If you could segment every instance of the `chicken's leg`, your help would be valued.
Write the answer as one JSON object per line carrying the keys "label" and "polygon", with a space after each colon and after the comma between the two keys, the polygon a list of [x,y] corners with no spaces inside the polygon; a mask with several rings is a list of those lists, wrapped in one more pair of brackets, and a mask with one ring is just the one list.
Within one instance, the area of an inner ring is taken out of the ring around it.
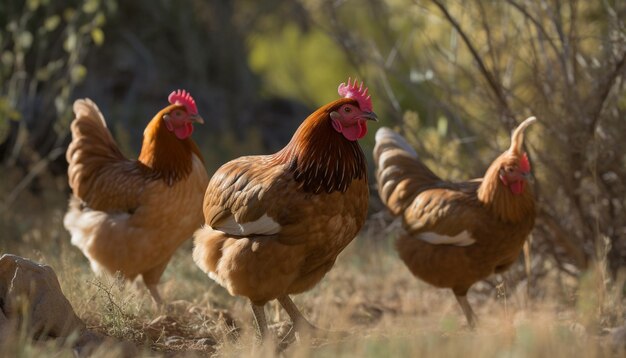
{"label": "chicken's leg", "polygon": [[293,326],[286,336],[283,338],[283,342],[290,340],[297,333],[312,334],[320,331],[320,329],[311,324],[302,314],[297,307],[290,298],[289,296],[285,295],[286,296],[279,297],[278,301],[288,314],[291,320],[292,320]]}
{"label": "chicken's leg", "polygon": [[469,325],[472,329],[475,328],[477,321],[477,317],[473,310],[472,309],[467,299],[466,295],[459,295],[455,293],[455,297],[457,301],[461,307],[466,317],[467,321]]}
{"label": "chicken's leg", "polygon": [[264,340],[267,334],[267,322],[264,309],[264,305],[256,305],[251,302],[251,305],[254,316],[256,323],[257,328],[257,332],[261,340]]}
{"label": "chicken's leg", "polygon": [[158,290],[157,286],[163,273],[165,270],[169,261],[169,257],[167,260],[151,269],[141,274],[142,278],[152,297],[157,306],[163,306],[164,302]]}
{"label": "chicken's leg", "polygon": [[154,301],[158,307],[162,306],[163,305],[163,301],[157,287],[157,284],[147,284],[146,282],[146,287],[147,287]]}

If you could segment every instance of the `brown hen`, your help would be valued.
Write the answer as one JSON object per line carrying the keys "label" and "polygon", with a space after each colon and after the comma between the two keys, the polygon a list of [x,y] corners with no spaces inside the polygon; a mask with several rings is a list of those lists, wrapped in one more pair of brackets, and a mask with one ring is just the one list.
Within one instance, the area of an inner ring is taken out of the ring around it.
{"label": "brown hen", "polygon": [[475,282],[487,278],[490,274],[503,272],[516,261],[527,237],[534,226],[535,214],[535,202],[527,180],[530,174],[530,163],[522,148],[524,131],[536,118],[530,117],[513,132],[511,146],[491,164],[483,178],[464,182],[449,182],[438,177],[420,161],[417,154],[401,136],[387,128],[378,129],[374,157],[377,167],[377,178],[379,194],[382,200],[394,215],[401,216],[405,232],[398,239],[396,247],[401,258],[415,276],[437,287],[452,289],[471,327],[475,325],[476,317],[466,298],[467,291]]}
{"label": "brown hen", "polygon": [[331,269],[338,255],[354,238],[364,223],[368,204],[368,192],[365,157],[357,141],[367,133],[366,120],[376,120],[367,91],[348,82],[348,86],[341,84],[339,91],[343,98],[320,107],[302,123],[287,146],[273,155],[240,157],[220,167],[210,181],[204,199],[205,227],[196,232],[193,256],[198,266],[233,295],[244,296],[250,300],[260,335],[264,337],[267,327],[263,305],[276,298],[287,312],[294,323],[292,332],[314,328],[300,313],[288,296],[310,290]]}
{"label": "brown hen", "polygon": [[106,122],[95,103],[88,99],[77,100],[74,104],[75,118],[71,125],[72,139],[67,151],[69,184],[73,192],[64,222],[72,237],[72,243],[80,249],[90,261],[92,269],[97,273],[119,273],[128,280],[133,280],[140,274],[157,304],[163,302],[156,286],[174,252],[202,223],[202,195],[209,180],[199,149],[190,137],[193,130],[193,123],[203,123],[192,98],[185,91],[171,93],[169,100],[171,104],[160,111],[150,122],[144,132],[143,146],[138,160],[130,160],[124,157],[106,126]]}

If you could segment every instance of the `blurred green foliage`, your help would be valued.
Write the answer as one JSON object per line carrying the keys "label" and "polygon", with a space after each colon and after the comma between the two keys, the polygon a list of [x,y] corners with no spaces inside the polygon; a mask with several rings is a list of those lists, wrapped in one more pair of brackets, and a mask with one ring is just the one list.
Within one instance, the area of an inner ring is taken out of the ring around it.
{"label": "blurred green foliage", "polygon": [[[625,28],[626,4],[617,0],[599,2],[508,0],[497,2],[448,0],[365,0],[231,1],[169,0],[120,2],[113,0],[28,1],[0,3],[0,161],[11,179],[0,180],[0,188],[13,202],[23,190],[36,188],[38,179],[47,173],[60,179],[65,169],[62,156],[68,137],[72,99],[84,95],[97,101],[123,151],[131,158],[138,152],[144,127],[172,89],[185,88],[194,94],[201,113],[209,120],[194,133],[211,170],[236,156],[272,152],[285,144],[301,121],[317,107],[336,97],[337,84],[354,76],[367,83],[382,125],[391,126],[406,135],[432,170],[446,179],[457,180],[479,177],[494,158],[508,146],[510,129],[527,116],[536,114],[540,123],[529,130],[527,146],[533,164],[540,207],[535,243],[536,249],[554,256],[559,268],[584,267],[597,258],[594,242],[605,236],[610,239],[612,268],[626,266],[626,152],[621,143],[626,124],[625,80],[626,33]],[[377,125],[370,125],[370,133],[360,142],[370,160]],[[57,189],[68,190],[62,179]],[[380,209],[373,194],[373,209]]]}
{"label": "blurred green foliage", "polygon": [[115,11],[116,3],[112,0],[67,1],[62,3],[49,0],[29,0],[25,2],[3,2],[0,6],[0,111],[0,168],[7,173],[0,182],[0,191],[3,195],[0,211],[9,208],[23,190],[29,187],[47,171],[50,163],[63,157],[65,142],[68,133],[71,110],[69,103],[74,90],[86,77],[87,69],[82,62],[91,47],[102,45],[104,40],[102,28],[105,24],[107,14]]}
{"label": "blurred green foliage", "polygon": [[[0,8],[0,26],[3,30],[0,37],[0,144],[4,143],[9,133],[9,121],[19,121],[16,137],[11,146],[4,154],[10,165],[18,159],[30,134],[27,122],[35,123],[32,127],[43,125],[36,122],[48,120],[52,122],[52,127],[59,137],[64,136],[67,129],[68,104],[73,88],[84,80],[87,70],[82,61],[90,46],[103,44],[104,37],[101,27],[105,24],[107,12],[115,10],[115,2],[111,0],[66,1],[62,4],[49,0],[29,0],[25,2],[5,2]],[[40,119],[33,110],[37,102],[47,103],[42,110],[52,111],[53,117]],[[59,117],[65,117],[65,121],[55,119]]]}
{"label": "blurred green foliage", "polygon": [[[428,166],[437,174],[452,181],[480,177],[491,161],[508,146],[510,130],[527,115],[536,115],[540,123],[528,129],[527,147],[533,166],[540,211],[532,242],[533,279],[545,275],[552,281],[556,270],[566,273],[555,280],[563,292],[577,286],[574,298],[581,321],[590,327],[611,327],[623,321],[624,288],[611,287],[610,271],[626,268],[626,152],[622,143],[626,127],[625,60],[626,52],[626,4],[623,0],[583,1],[379,0],[264,0],[162,0],[150,1],[84,0],[10,0],[0,2],[0,251],[6,251],[8,239],[27,253],[40,251],[55,259],[72,254],[66,265],[74,271],[82,258],[70,245],[62,223],[68,188],[63,155],[69,139],[68,129],[73,99],[87,96],[97,101],[118,144],[129,157],[136,157],[145,125],[163,104],[169,91],[184,87],[192,92],[207,123],[197,127],[194,137],[203,152],[209,173],[225,162],[239,156],[272,152],[286,143],[299,123],[315,108],[337,97],[336,86],[350,76],[366,81],[381,123],[369,125],[370,132],[361,142],[373,173],[371,151],[377,126],[390,126],[407,137]],[[415,345],[437,352],[459,338],[439,334],[456,330],[446,307],[435,335],[416,340],[363,343],[367,354],[420,352]],[[376,233],[360,243],[373,248],[348,256],[352,267],[382,267],[384,278],[397,277],[399,264],[391,255],[367,254],[392,250],[394,233]],[[512,340],[518,345],[493,348],[493,354],[533,355],[541,346],[554,352],[554,336],[521,327]],[[128,335],[129,318],[110,310],[98,319],[117,335]],[[337,297],[337,288],[363,291],[348,282],[376,282],[359,270],[350,278],[342,270],[330,296]],[[374,291],[405,298],[410,306],[413,293],[393,290],[410,281],[376,278],[393,286]],[[83,278],[69,270],[75,299],[84,299]],[[562,346],[573,350],[586,344],[564,330]],[[384,210],[371,190],[371,211]],[[370,222],[388,228],[384,215],[377,215]],[[456,28],[442,8],[458,23]],[[197,285],[187,291],[197,296]],[[378,265],[389,258],[393,265]],[[354,345],[345,350],[354,355]]]}
{"label": "blurred green foliage", "polygon": [[496,156],[508,147],[510,131],[524,118],[534,114],[540,121],[527,132],[526,147],[532,160],[539,211],[534,237],[535,250],[556,260],[559,269],[577,274],[571,267],[584,268],[603,257],[597,253],[596,242],[608,237],[612,247],[606,256],[614,273],[626,266],[626,157],[622,136],[626,129],[626,108],[623,103],[626,92],[626,2],[613,0],[603,2],[508,0],[499,2],[444,0],[415,1],[405,0],[373,0],[364,2],[320,0],[302,0],[315,22],[335,39],[351,61],[366,74],[368,82],[377,84],[375,96],[385,100],[388,117],[411,141],[433,170],[447,179],[464,179],[482,176],[486,168]]}
{"label": "blurred green foliage", "polygon": [[346,75],[352,72],[344,53],[330,37],[318,29],[311,29],[305,32],[294,23],[269,33],[252,33],[249,37],[250,54],[249,59],[251,69],[261,76],[265,85],[263,90],[268,94],[286,96],[304,101],[313,108],[337,98],[336,88],[340,81],[347,81]]}

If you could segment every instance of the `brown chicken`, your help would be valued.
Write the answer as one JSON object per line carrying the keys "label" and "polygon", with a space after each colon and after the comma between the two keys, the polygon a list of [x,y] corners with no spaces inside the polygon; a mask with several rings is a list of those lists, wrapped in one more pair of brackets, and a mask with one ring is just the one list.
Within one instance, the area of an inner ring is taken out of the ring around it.
{"label": "brown chicken", "polygon": [[217,170],[209,183],[204,199],[205,226],[196,232],[193,256],[195,263],[214,280],[234,295],[247,297],[251,302],[259,334],[264,338],[267,328],[263,305],[276,298],[292,319],[292,332],[315,329],[302,315],[288,296],[310,290],[331,269],[338,255],[354,238],[364,223],[368,204],[368,192],[365,157],[357,141],[367,133],[367,120],[376,120],[367,91],[349,80],[347,85],[339,85],[339,93],[343,98],[322,106],[304,121],[285,148],[272,155],[242,157],[227,163]]}
{"label": "brown chicken", "polygon": [[97,274],[119,272],[126,279],[133,280],[140,274],[157,304],[163,302],[156,286],[174,252],[202,223],[202,195],[209,180],[199,149],[190,137],[194,123],[203,123],[192,97],[184,91],[179,90],[168,97],[170,105],[161,110],[150,122],[145,130],[142,148],[138,160],[130,160],[124,157],[106,126],[105,120],[95,103],[88,99],[77,100],[74,104],[75,119],[71,124],[72,140],[67,151],[69,184],[73,192],[63,223],[72,236],[72,243],[83,251]]}
{"label": "brown chicken", "polygon": [[454,183],[440,179],[420,161],[417,154],[401,136],[387,128],[382,128],[377,131],[374,156],[377,167],[377,177],[379,196],[393,214],[402,217],[405,231],[395,244],[400,257],[415,276],[437,287],[452,289],[471,327],[475,325],[476,317],[466,298],[467,291],[476,282],[494,273],[503,272],[515,262],[528,235],[534,226],[535,214],[535,202],[527,180],[530,174],[530,163],[522,148],[524,131],[536,119],[530,116],[513,132],[511,146],[491,164],[483,178],[465,182]]}

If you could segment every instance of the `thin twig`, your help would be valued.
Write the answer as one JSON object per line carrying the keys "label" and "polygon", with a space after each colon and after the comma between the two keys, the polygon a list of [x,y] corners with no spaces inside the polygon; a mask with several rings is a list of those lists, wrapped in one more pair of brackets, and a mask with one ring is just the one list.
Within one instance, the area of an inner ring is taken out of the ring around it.
{"label": "thin twig", "polygon": [[513,124],[513,116],[501,85],[496,79],[486,66],[483,60],[473,44],[457,20],[451,15],[446,7],[438,0],[431,0],[441,11],[449,22],[459,34],[468,48],[477,64],[481,73],[484,77],[497,98],[498,103],[506,118]]}
{"label": "thin twig", "polygon": [[507,0],[507,2],[517,10],[523,14],[525,18],[526,18],[534,24],[536,28],[544,37],[556,55],[560,54],[560,51],[543,26],[536,18],[529,13],[527,9],[516,2],[512,0]]}
{"label": "thin twig", "polygon": [[613,70],[606,77],[603,82],[604,86],[600,89],[599,93],[598,100],[595,107],[591,113],[591,121],[589,127],[589,132],[590,134],[594,133],[597,125],[600,119],[600,116],[611,91],[616,81],[626,70],[626,50],[622,55],[621,59],[617,62]]}
{"label": "thin twig", "polygon": [[0,212],[7,210],[11,205],[18,197],[30,184],[30,183],[44,171],[52,161],[56,160],[61,154],[65,153],[65,149],[61,147],[58,147],[50,151],[48,155],[35,164],[29,172],[15,187],[7,196],[4,202],[0,206]]}

